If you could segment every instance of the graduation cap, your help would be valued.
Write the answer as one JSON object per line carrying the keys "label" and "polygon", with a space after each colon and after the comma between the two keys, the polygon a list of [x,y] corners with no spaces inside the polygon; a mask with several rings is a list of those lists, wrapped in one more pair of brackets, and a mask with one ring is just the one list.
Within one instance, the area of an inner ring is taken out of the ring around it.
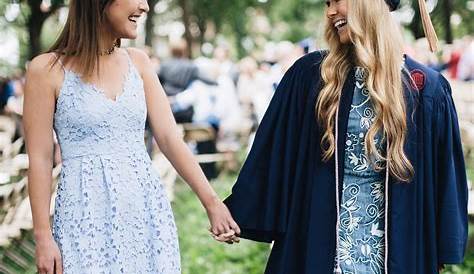
{"label": "graduation cap", "polygon": [[400,4],[400,0],[385,0],[386,2],[389,6],[391,11],[393,11],[399,8]]}
{"label": "graduation cap", "polygon": [[[426,4],[425,0],[418,0],[419,7],[425,36],[427,38],[430,48],[431,51],[433,52],[437,51],[437,47],[438,39],[429,14]],[[400,0],[385,0],[386,2],[389,6],[391,11],[393,11],[399,8],[400,6]]]}

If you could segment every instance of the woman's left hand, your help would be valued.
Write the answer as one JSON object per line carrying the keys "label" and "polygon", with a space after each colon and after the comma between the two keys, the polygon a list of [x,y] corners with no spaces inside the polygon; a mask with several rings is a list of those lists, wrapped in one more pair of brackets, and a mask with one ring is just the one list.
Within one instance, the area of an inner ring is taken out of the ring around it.
{"label": "woman's left hand", "polygon": [[235,242],[239,242],[240,229],[239,227],[232,217],[229,210],[223,202],[219,200],[215,200],[210,206],[206,207],[207,212],[210,222],[211,226],[210,231],[215,240],[222,242],[226,242],[230,244]]}

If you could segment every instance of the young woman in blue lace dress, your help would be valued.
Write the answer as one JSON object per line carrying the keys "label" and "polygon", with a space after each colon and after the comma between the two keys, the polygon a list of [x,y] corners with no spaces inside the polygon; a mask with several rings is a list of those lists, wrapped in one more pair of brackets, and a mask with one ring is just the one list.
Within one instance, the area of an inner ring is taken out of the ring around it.
{"label": "young woman in blue lace dress", "polygon": [[[241,237],[264,242],[274,242],[265,274],[322,274],[333,273],[356,274],[414,274],[437,273],[444,264],[462,263],[467,240],[467,190],[466,173],[456,112],[452,98],[450,85],[442,75],[404,55],[401,32],[390,12],[399,6],[399,0],[327,0],[325,37],[330,50],[311,53],[298,60],[283,77],[256,134],[253,146],[229,198],[224,200],[242,231]],[[435,48],[433,32],[428,31],[432,48]],[[422,11],[426,12],[424,0],[418,0]]]}
{"label": "young woman in blue lace dress", "polygon": [[[71,0],[65,28],[49,52],[35,58],[28,67],[24,108],[24,123],[29,160],[29,189],[36,244],[36,260],[38,272],[42,274],[65,273],[145,273],[180,274],[180,258],[177,234],[173,215],[162,184],[145,149],[144,140],[145,120],[148,116],[155,137],[161,150],[199,197],[208,214],[213,233],[223,235],[222,241],[237,241],[238,228],[226,207],[218,198],[179,135],[166,97],[147,56],[137,49],[123,49],[119,47],[121,38],[135,39],[137,35],[137,21],[149,8],[146,0]],[[53,128],[56,132],[61,150],[62,166],[55,205],[52,229],[50,223],[51,174],[53,162]]]}

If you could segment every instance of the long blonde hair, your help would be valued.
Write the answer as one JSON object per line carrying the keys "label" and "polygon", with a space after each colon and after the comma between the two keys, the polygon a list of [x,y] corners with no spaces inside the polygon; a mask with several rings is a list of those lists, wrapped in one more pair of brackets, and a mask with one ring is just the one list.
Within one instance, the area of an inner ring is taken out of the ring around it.
{"label": "long blonde hair", "polygon": [[[361,66],[367,70],[366,84],[376,115],[375,120],[365,137],[365,150],[369,159],[374,159],[388,162],[387,167],[391,175],[402,181],[408,181],[413,177],[414,169],[403,150],[407,134],[406,109],[402,81],[403,49],[403,41],[400,29],[391,16],[388,6],[384,0],[347,0],[348,9],[347,22],[351,43],[341,44],[336,29],[331,21],[327,20],[325,31],[325,37],[329,46],[329,52],[321,66],[321,75],[324,85],[318,97],[316,108],[317,119],[324,131],[321,143],[323,160],[328,161],[335,153],[335,140],[334,131],[336,114],[341,96],[342,89],[347,76],[354,65]],[[377,132],[383,132],[384,141],[390,141],[385,156],[381,155],[376,148],[375,139]],[[381,170],[383,166],[375,165],[376,170]]]}

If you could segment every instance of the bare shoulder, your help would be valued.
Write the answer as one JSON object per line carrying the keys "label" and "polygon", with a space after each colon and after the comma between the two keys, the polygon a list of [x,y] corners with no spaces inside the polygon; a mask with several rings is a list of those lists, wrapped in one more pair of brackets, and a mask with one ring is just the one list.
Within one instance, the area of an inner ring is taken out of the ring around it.
{"label": "bare shoulder", "polygon": [[149,59],[147,55],[143,50],[137,48],[131,47],[129,47],[125,49],[128,51],[132,58],[135,58],[143,60],[147,60]]}
{"label": "bare shoulder", "polygon": [[126,48],[126,49],[130,56],[133,62],[142,75],[145,72],[149,69],[150,65],[150,61],[148,55],[142,50],[137,48],[129,47],[130,48]]}
{"label": "bare shoulder", "polygon": [[47,73],[47,72],[55,69],[56,68],[54,67],[59,68],[60,64],[54,64],[56,57],[57,56],[53,53],[45,53],[39,55],[32,59],[30,63],[28,64],[27,71],[30,73]]}
{"label": "bare shoulder", "polygon": [[54,53],[45,53],[35,57],[28,65],[27,68],[26,77],[27,81],[34,82],[35,86],[39,85],[45,88],[52,88],[54,91],[60,82],[63,76],[61,65],[56,62],[55,64],[56,56]]}

